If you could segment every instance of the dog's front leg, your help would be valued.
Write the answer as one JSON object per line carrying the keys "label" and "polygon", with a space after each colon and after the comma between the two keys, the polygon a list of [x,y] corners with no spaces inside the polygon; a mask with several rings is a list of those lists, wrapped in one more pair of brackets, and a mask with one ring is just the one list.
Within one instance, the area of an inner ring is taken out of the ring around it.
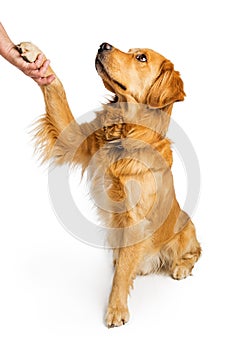
{"label": "dog's front leg", "polygon": [[106,316],[106,324],[108,328],[113,327],[120,326],[128,322],[129,318],[129,313],[127,303],[128,296],[130,287],[132,287],[134,277],[135,278],[137,269],[143,255],[145,244],[143,243],[139,243],[132,246],[120,248],[118,254],[115,264],[115,272],[113,280],[113,284],[109,300]]}
{"label": "dog's front leg", "polygon": [[[45,102],[46,112],[43,117],[38,120],[35,131],[35,136],[37,148],[41,153],[41,156],[44,161],[51,159],[58,164],[68,163],[69,164],[81,164],[83,170],[86,168],[91,157],[98,149],[96,142],[95,132],[98,128],[97,122],[90,123],[86,123],[80,126],[75,120],[71,112],[63,85],[49,65],[46,75],[55,74],[55,79],[48,85],[41,86]],[[34,62],[41,51],[38,47],[28,42],[24,42],[17,45],[17,48],[23,58],[29,62]],[[46,60],[45,55],[42,60]]]}

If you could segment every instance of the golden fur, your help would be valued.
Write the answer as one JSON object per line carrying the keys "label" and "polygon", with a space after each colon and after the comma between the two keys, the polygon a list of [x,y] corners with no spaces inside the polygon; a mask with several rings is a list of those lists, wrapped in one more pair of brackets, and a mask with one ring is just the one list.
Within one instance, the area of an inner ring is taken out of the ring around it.
{"label": "golden fur", "polygon": [[[174,101],[183,101],[185,95],[181,78],[171,62],[159,54],[150,49],[134,49],[125,53],[107,44],[102,44],[96,58],[96,68],[106,88],[115,94],[115,101],[104,106],[92,122],[79,125],[75,120],[68,105],[62,84],[57,77],[50,85],[41,87],[45,99],[46,113],[37,126],[36,135],[37,141],[44,160],[53,159],[56,164],[68,163],[81,165],[83,171],[88,168],[92,194],[99,207],[99,214],[106,227],[111,228],[112,233],[109,237],[109,245],[113,248],[115,270],[112,289],[106,315],[106,323],[108,327],[119,326],[127,322],[129,318],[127,300],[130,288],[136,275],[142,275],[159,272],[169,274],[177,280],[189,276],[202,251],[196,238],[194,225],[186,213],[181,210],[175,196],[171,170],[172,156],[169,140],[165,138]],[[17,46],[22,55],[29,61],[33,61],[41,51],[31,43],[23,43]],[[49,68],[48,75],[54,72]]]}

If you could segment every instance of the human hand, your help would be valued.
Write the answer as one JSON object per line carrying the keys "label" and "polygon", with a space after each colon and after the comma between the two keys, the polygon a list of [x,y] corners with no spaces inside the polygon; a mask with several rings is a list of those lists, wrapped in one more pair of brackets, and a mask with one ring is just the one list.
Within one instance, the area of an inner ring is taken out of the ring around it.
{"label": "human hand", "polygon": [[47,85],[51,83],[55,78],[56,77],[52,74],[48,76],[46,76],[47,70],[49,66],[50,62],[49,60],[44,60],[44,56],[43,54],[39,54],[35,62],[31,63],[26,63],[23,59],[24,63],[23,69],[21,68],[20,68],[24,73],[30,77],[40,85]]}
{"label": "human hand", "polygon": [[35,61],[31,63],[23,58],[19,50],[17,45],[16,47],[9,37],[4,27],[0,21],[0,55],[4,57],[5,59],[18,68],[25,74],[30,77],[34,80],[40,85],[46,85],[51,83],[56,77],[52,74],[47,73],[48,68],[50,62],[43,56],[45,55],[40,54],[31,61]]}
{"label": "human hand", "polygon": [[55,78],[56,77],[52,74],[46,77],[47,70],[49,66],[50,62],[49,60],[44,60],[44,56],[42,53],[38,55],[37,60],[36,58],[35,62],[29,63],[31,62],[26,62],[22,56],[20,54],[17,48],[13,46],[9,52],[9,61],[18,68],[25,74],[30,77],[41,86],[50,84]]}

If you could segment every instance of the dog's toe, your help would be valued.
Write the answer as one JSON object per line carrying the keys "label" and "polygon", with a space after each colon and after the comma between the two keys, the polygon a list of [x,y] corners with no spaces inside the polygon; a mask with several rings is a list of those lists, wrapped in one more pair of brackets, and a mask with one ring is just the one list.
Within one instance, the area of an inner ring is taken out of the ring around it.
{"label": "dog's toe", "polygon": [[127,308],[125,307],[109,307],[106,314],[106,324],[108,328],[118,327],[123,325],[128,322],[129,318],[129,313]]}
{"label": "dog's toe", "polygon": [[173,271],[172,276],[174,279],[178,280],[183,279],[187,277],[192,274],[191,273],[192,271],[190,269],[185,266],[176,266]]}

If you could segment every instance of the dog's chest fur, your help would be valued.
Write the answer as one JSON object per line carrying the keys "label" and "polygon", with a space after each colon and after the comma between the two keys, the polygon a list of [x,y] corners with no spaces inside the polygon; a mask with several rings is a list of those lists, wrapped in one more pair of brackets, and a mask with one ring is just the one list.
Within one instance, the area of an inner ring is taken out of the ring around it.
{"label": "dog's chest fur", "polygon": [[147,216],[147,212],[154,206],[156,198],[164,202],[166,199],[166,189],[172,187],[172,176],[170,168],[172,164],[172,154],[170,146],[170,141],[164,137],[168,124],[165,116],[142,110],[133,110],[128,113],[127,109],[117,108],[108,105],[103,111],[97,113],[97,119],[99,124],[99,128],[96,132],[96,138],[101,147],[92,158],[89,167],[89,177],[91,180],[91,193],[105,223],[110,222],[114,225],[114,215],[116,218],[116,223],[117,227],[124,226],[124,221],[132,220],[137,221]]}

